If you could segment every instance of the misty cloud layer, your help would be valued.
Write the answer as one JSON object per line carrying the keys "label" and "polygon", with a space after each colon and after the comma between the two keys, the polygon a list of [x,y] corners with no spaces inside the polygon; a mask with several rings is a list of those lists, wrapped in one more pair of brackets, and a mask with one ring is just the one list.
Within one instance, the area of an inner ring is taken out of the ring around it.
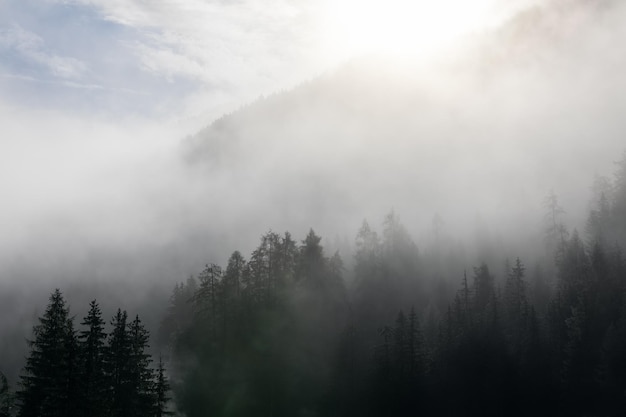
{"label": "misty cloud layer", "polygon": [[[496,31],[475,37],[429,62],[380,62],[374,57],[355,58],[347,64],[289,90],[263,98],[216,121],[192,137],[184,122],[159,123],[142,117],[117,119],[105,114],[81,118],[49,110],[28,111],[4,98],[0,103],[0,117],[5,121],[0,149],[0,182],[3,193],[0,281],[4,288],[20,288],[26,283],[88,282],[171,283],[197,273],[206,262],[223,262],[235,248],[248,254],[261,233],[270,229],[303,237],[310,226],[323,236],[330,253],[350,241],[364,218],[376,224],[393,208],[422,248],[430,244],[433,216],[440,215],[449,238],[471,244],[484,224],[492,238],[519,236],[518,242],[503,242],[512,255],[535,254],[526,242],[541,243],[544,198],[552,188],[559,196],[569,227],[582,227],[594,175],[610,175],[625,143],[623,138],[626,56],[622,47],[626,37],[622,23],[626,10],[620,5],[598,10],[586,4],[570,9],[551,7],[529,9]],[[16,26],[0,34],[0,47],[15,47],[64,79],[87,71],[74,61],[38,51],[41,41]],[[204,73],[181,55],[164,65],[168,54],[145,46],[144,65],[172,77],[202,77]],[[112,22],[121,23],[151,18],[133,10],[98,3]],[[171,54],[187,40],[171,39]],[[271,74],[276,67],[269,62],[264,70]],[[1,83],[10,85],[12,78],[4,76]],[[159,36],[174,36],[175,28]],[[253,82],[255,93],[265,90]],[[26,306],[21,317],[33,313]]]}
{"label": "misty cloud layer", "polygon": [[578,194],[592,184],[594,174],[610,175],[612,162],[624,147],[621,136],[624,83],[621,76],[625,61],[619,45],[625,34],[618,22],[624,8],[596,11],[533,9],[511,21],[509,25],[433,62],[412,63],[399,67],[362,58],[289,91],[263,99],[214,123],[179,147],[180,127],[142,128],[141,121],[112,127],[106,119],[80,122],[44,112],[27,117],[17,108],[3,107],[7,135],[17,139],[4,145],[3,176],[10,203],[5,209],[6,236],[3,245],[9,265],[36,246],[44,259],[62,259],[64,250],[71,247],[80,254],[92,247],[129,253],[201,240],[192,257],[210,257],[210,246],[218,244],[221,257],[268,229],[302,231],[310,226],[347,235],[350,239],[363,218],[379,219],[393,207],[416,234],[427,236],[433,216],[439,213],[450,230],[472,232],[476,218],[482,218],[504,235],[521,225],[528,232],[540,232],[543,198],[552,188],[560,196],[572,226],[579,225],[584,208],[571,205],[587,198]]}

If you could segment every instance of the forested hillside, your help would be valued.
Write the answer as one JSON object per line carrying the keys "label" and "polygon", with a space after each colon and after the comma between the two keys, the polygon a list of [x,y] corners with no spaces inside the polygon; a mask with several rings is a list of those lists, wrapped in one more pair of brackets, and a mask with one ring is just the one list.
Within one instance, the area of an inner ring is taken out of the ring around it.
{"label": "forested hillside", "polygon": [[[422,251],[394,211],[385,217],[379,232],[365,220],[356,234],[353,254],[326,253],[321,238],[311,229],[302,241],[287,233],[266,232],[248,257],[235,250],[224,267],[214,263],[175,285],[167,309],[163,305],[161,325],[153,340],[138,316],[132,319],[119,308],[108,326],[96,301],[92,301],[79,329],[60,290],[54,291],[28,342],[29,353],[18,384],[10,386],[4,376],[0,382],[0,415],[119,416],[292,415],[380,416],[425,415],[618,415],[626,411],[623,394],[626,387],[626,263],[622,251],[626,234],[626,152],[612,178],[597,177],[586,223],[570,230],[561,220],[565,211],[554,192],[544,199],[544,235],[540,258],[498,258],[507,251],[493,246],[488,252],[491,265],[479,256],[467,263],[464,250],[448,239]],[[162,351],[156,361],[151,352]]]}
{"label": "forested hillside", "polygon": [[[569,231],[561,222],[562,210],[554,193],[545,200],[545,259],[500,259],[500,264],[490,265],[478,259],[438,282],[428,275],[443,273],[429,268],[435,258],[453,249],[443,246],[435,252],[422,254],[394,212],[386,216],[380,235],[364,221],[356,236],[353,270],[346,270],[339,254],[327,254],[313,229],[299,242],[289,234],[266,233],[247,259],[236,250],[223,268],[212,263],[197,275],[176,285],[160,332],[169,345],[177,409],[189,416],[220,415],[393,415],[618,415],[624,412],[626,328],[626,266],[622,251],[626,221],[626,153],[613,180],[599,179],[587,224]],[[453,294],[438,295],[439,285],[447,279],[458,282]]]}
{"label": "forested hillside", "polygon": [[[121,167],[104,153],[92,159],[109,169],[72,182],[92,162],[88,157],[58,179],[52,171],[65,163],[46,154],[44,169],[33,178],[9,178],[11,210],[0,252],[0,417],[55,416],[269,416],[613,416],[626,414],[626,162],[623,110],[626,106],[625,6],[611,0],[557,0],[522,10],[501,26],[473,35],[431,57],[404,61],[361,55],[287,90],[272,93],[221,117],[169,148],[126,150]],[[1,32],[0,45],[18,43],[35,57],[57,57],[28,51],[45,43],[14,28]],[[21,181],[35,183],[31,198],[22,200]],[[78,144],[97,126],[86,120]],[[38,159],[16,162],[14,166],[38,168]],[[227,83],[218,87],[208,78],[217,95],[227,93]],[[101,148],[124,148],[120,139]]]}
{"label": "forested hillside", "polygon": [[491,234],[524,234],[523,240],[531,239],[541,214],[541,199],[552,189],[559,190],[559,198],[568,208],[568,220],[575,224],[584,223],[587,209],[581,183],[590,183],[594,174],[606,174],[607,155],[621,152],[623,118],[615,109],[624,106],[623,70],[626,60],[619,46],[626,36],[607,2],[554,2],[524,10],[496,30],[477,35],[434,59],[414,62],[383,61],[363,56],[287,91],[275,92],[220,118],[186,140],[182,153],[192,168],[207,179],[204,197],[215,213],[246,235],[247,242],[262,232],[259,225],[302,232],[311,219],[328,238],[353,234],[363,217],[380,218],[392,206],[404,213],[416,213],[405,217],[406,225],[421,234],[430,229],[433,217],[438,214],[454,235],[466,237],[475,231],[477,218],[488,219]]}

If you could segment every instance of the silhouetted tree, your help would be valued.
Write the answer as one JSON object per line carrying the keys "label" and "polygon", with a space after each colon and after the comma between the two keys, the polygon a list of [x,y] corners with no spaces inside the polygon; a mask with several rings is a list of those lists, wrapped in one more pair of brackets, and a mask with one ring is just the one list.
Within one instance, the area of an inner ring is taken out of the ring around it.
{"label": "silhouetted tree", "polygon": [[154,403],[152,395],[154,389],[153,384],[154,380],[153,370],[150,366],[152,361],[151,356],[147,353],[149,337],[149,333],[137,315],[133,321],[128,326],[128,334],[130,341],[130,354],[129,358],[130,366],[130,388],[132,391],[131,407],[127,414],[129,416],[149,416]]}
{"label": "silhouetted tree", "polygon": [[493,301],[495,296],[494,280],[492,275],[490,274],[488,266],[483,262],[479,267],[474,267],[474,276],[472,292],[474,297],[473,302],[473,308],[475,313],[480,317],[485,318],[484,316],[490,306],[489,312],[493,312],[495,308]]}
{"label": "silhouetted tree", "polygon": [[328,283],[326,282],[328,278],[326,266],[326,260],[324,255],[322,246],[320,245],[321,237],[317,236],[311,228],[300,247],[300,254],[297,269],[297,273],[298,279],[307,287],[313,289],[323,289],[327,287]]}
{"label": "silhouetted tree", "polygon": [[0,417],[9,417],[12,415],[13,403],[13,394],[10,389],[7,378],[5,376],[1,371],[0,373]]}
{"label": "silhouetted tree", "polygon": [[191,324],[193,319],[194,311],[192,300],[198,286],[195,278],[192,276],[185,282],[176,283],[170,297],[169,304],[166,315],[160,323],[158,335],[158,340],[161,345],[168,345],[173,348],[176,348],[173,342],[177,340],[187,330]]}
{"label": "silhouetted tree", "polygon": [[81,324],[87,328],[79,332],[80,360],[80,385],[81,389],[80,404],[80,413],[84,416],[101,416],[105,415],[105,408],[107,397],[108,383],[105,373],[105,344],[107,335],[104,330],[105,323],[101,316],[101,311],[97,302],[94,299],[90,304],[90,309],[87,315]]}
{"label": "silhouetted tree", "polygon": [[206,330],[214,343],[218,340],[218,326],[221,324],[219,316],[222,310],[221,300],[220,296],[221,288],[222,269],[219,265],[213,264],[205,266],[204,270],[199,274],[198,278],[200,283],[198,289],[194,295],[193,300],[196,314],[204,325]]}
{"label": "silhouetted tree", "polygon": [[72,319],[60,290],[56,289],[50,297],[49,302],[43,316],[39,318],[39,323],[33,327],[34,339],[29,342],[31,350],[21,377],[21,388],[17,393],[20,404],[19,417],[59,416],[68,417],[77,415],[75,407],[77,395],[77,370],[75,364],[77,349],[77,342]]}
{"label": "silhouetted tree", "polygon": [[558,263],[561,259],[568,236],[567,230],[561,219],[561,217],[565,212],[558,202],[558,198],[552,189],[544,201],[544,205],[546,209],[546,213],[544,219],[546,226],[546,239],[548,251],[549,251]]}
{"label": "silhouetted tree", "polygon": [[168,406],[171,398],[169,396],[170,387],[168,379],[165,373],[165,367],[161,356],[160,355],[156,372],[156,380],[154,388],[155,406],[154,417],[161,417],[175,414],[171,411],[169,411]]}
{"label": "silhouetted tree", "polygon": [[116,315],[111,319],[112,330],[108,337],[108,343],[105,350],[105,368],[109,381],[109,394],[108,415],[114,417],[126,417],[133,406],[134,389],[132,377],[132,369],[131,356],[132,350],[131,337],[128,331],[127,312],[118,309]]}
{"label": "silhouetted tree", "polygon": [[529,307],[526,292],[526,283],[524,279],[525,269],[519,258],[517,258],[515,264],[509,272],[505,286],[504,301],[504,305],[506,324],[506,330],[514,351],[517,355],[521,355],[526,334],[528,318],[529,318]]}

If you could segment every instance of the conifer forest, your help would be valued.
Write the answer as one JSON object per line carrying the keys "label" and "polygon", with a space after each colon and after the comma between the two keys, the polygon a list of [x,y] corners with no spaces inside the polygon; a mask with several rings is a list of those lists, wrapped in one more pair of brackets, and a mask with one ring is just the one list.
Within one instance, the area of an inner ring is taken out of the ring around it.
{"label": "conifer forest", "polygon": [[[612,179],[598,179],[587,222],[579,229],[568,230],[560,220],[564,211],[553,192],[545,198],[545,263],[519,257],[478,263],[469,268],[456,263],[454,250],[443,243],[428,252],[421,252],[393,210],[385,217],[379,230],[365,221],[356,234],[350,269],[339,253],[327,253],[312,228],[302,240],[285,233],[266,232],[248,257],[235,250],[223,267],[211,262],[196,274],[175,284],[152,337],[139,317],[118,309],[111,319],[104,318],[97,300],[90,303],[87,315],[78,324],[60,290],[55,290],[32,332],[19,382],[12,387],[1,377],[0,416],[300,416],[431,416],[518,415],[606,416],[621,415],[625,409],[626,371],[626,263],[621,249],[626,241],[626,154]],[[433,274],[443,262],[455,266],[454,287],[447,291]],[[150,343],[161,349],[158,358],[149,353]]]}
{"label": "conifer forest", "polygon": [[614,0],[262,0],[0,0],[0,417],[626,417],[626,1]]}

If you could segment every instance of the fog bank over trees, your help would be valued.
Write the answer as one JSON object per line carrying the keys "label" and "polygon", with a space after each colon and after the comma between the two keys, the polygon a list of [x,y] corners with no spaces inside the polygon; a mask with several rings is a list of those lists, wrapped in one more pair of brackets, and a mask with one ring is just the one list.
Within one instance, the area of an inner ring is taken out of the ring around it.
{"label": "fog bank over trees", "polygon": [[[229,284],[228,268],[237,249],[249,267],[256,252],[261,270],[248,270],[251,298],[227,291],[219,296],[239,300],[215,314],[185,317],[188,333],[162,334],[151,345],[170,350],[175,398],[188,413],[225,406],[230,392],[200,407],[202,394],[185,387],[200,379],[211,387],[230,374],[220,367],[215,380],[187,372],[196,360],[209,369],[221,358],[236,363],[238,358],[214,351],[220,343],[231,344],[254,365],[264,357],[243,348],[244,341],[287,344],[277,333],[293,336],[301,345],[327,337],[334,348],[313,345],[324,369],[307,369],[299,350],[264,350],[271,358],[255,378],[249,399],[263,398],[267,377],[288,395],[291,375],[272,375],[283,354],[288,356],[287,371],[305,374],[304,380],[320,391],[347,361],[330,364],[330,357],[361,342],[356,372],[380,371],[359,394],[388,379],[416,378],[414,371],[391,375],[390,360],[408,361],[416,368],[431,360],[440,368],[419,375],[457,382],[474,372],[450,376],[446,367],[465,355],[462,347],[480,337],[498,305],[503,337],[489,345],[511,369],[525,369],[527,356],[550,363],[550,390],[561,390],[556,374],[574,375],[564,392],[573,397],[594,371],[622,358],[597,356],[603,340],[617,353],[622,342],[620,300],[611,299],[607,312],[596,308],[608,290],[621,288],[619,248],[625,247],[622,200],[626,95],[625,6],[611,1],[566,1],[524,9],[499,28],[473,36],[425,61],[371,55],[355,58],[293,88],[263,97],[214,121],[198,132],[180,139],[180,129],[146,127],[127,120],[115,129],[103,121],[72,124],[70,120],[42,117],[39,125],[31,124],[14,109],[0,108],[7,121],[7,134],[20,138],[36,136],[0,156],[7,215],[0,220],[7,233],[0,240],[0,369],[16,384],[27,346],[23,345],[53,288],[63,288],[73,312],[82,318],[91,299],[106,299],[106,304],[138,312],[153,335],[157,335],[173,285],[194,299],[193,308],[214,308],[207,289],[211,265],[221,266],[218,282]],[[398,334],[414,334],[418,322],[424,335],[422,356],[401,359],[381,349],[403,344]],[[273,247],[287,248],[291,257],[271,273],[263,269]],[[340,400],[315,391],[293,400],[336,407]],[[586,283],[581,284],[565,260],[578,254],[585,258]],[[367,249],[373,257],[389,255],[384,268],[367,276]],[[603,334],[586,334],[576,341],[572,331],[599,322]],[[311,317],[305,306],[314,306],[320,298],[328,301],[321,317]],[[343,338],[358,321],[367,335],[358,340]],[[384,407],[397,394],[405,402],[405,395],[383,391],[375,407]],[[443,352],[440,339],[448,329],[455,351]],[[519,300],[511,302],[520,286],[526,286],[523,319]],[[208,328],[215,330],[216,345],[197,336]],[[598,298],[574,299],[578,286]],[[246,322],[246,313],[262,311],[258,322]],[[399,254],[388,250],[395,238],[402,242]],[[205,292],[186,287],[190,275]],[[462,297],[472,284],[472,308]],[[306,287],[321,276],[326,287]],[[229,326],[215,323],[216,317],[233,319]],[[284,401],[284,413],[301,408]],[[323,336],[305,330],[319,325]],[[538,345],[524,345],[532,333]],[[380,278],[395,280],[391,286],[381,284]],[[606,256],[606,269],[595,261]],[[280,300],[268,307],[266,297]],[[605,287],[599,277],[611,277]],[[63,139],[47,141],[52,133]],[[116,312],[104,311],[107,320]]]}
{"label": "fog bank over trees", "polygon": [[[101,131],[101,124],[87,122],[68,129],[69,121],[41,119],[41,131],[58,131],[63,139],[49,146],[38,140],[19,148],[17,156],[42,155],[21,165],[19,175],[6,176],[9,192],[17,204],[9,208],[2,266],[4,282],[17,275],[22,279],[87,275],[92,279],[136,279],[146,275],[167,277],[180,271],[176,263],[201,265],[207,252],[224,259],[234,247],[242,249],[268,228],[305,233],[311,225],[330,240],[348,238],[364,218],[380,218],[392,208],[401,213],[407,225],[420,241],[429,239],[435,215],[456,236],[471,240],[478,225],[488,220],[491,235],[541,232],[542,201],[551,189],[557,193],[571,225],[584,221],[587,197],[595,175],[609,175],[623,146],[621,135],[624,81],[621,76],[625,57],[620,46],[625,35],[620,21],[624,7],[613,2],[567,2],[568,7],[551,4],[524,10],[497,30],[477,35],[425,62],[400,61],[373,56],[358,58],[290,90],[261,99],[214,122],[181,143],[165,139],[174,130],[142,129],[129,123]],[[7,117],[11,133],[21,138],[38,127],[21,122],[15,110]],[[17,164],[7,158],[6,170]],[[43,167],[32,174],[30,164]],[[46,149],[46,156],[31,149]]]}

